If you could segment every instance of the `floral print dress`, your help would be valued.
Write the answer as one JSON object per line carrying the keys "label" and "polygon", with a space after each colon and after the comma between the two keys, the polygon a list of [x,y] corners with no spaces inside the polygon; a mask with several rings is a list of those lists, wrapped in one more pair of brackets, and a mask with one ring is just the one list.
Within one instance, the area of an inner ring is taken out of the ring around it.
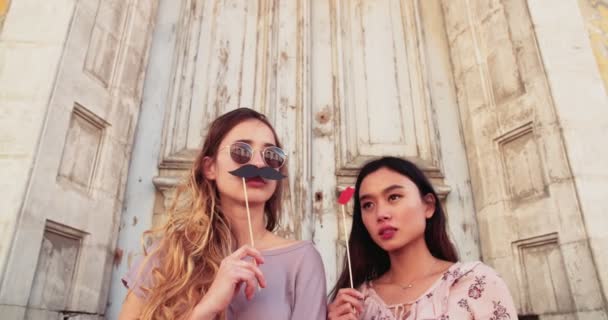
{"label": "floral print dress", "polygon": [[415,300],[395,305],[387,305],[376,292],[371,281],[363,284],[359,290],[365,295],[364,306],[364,312],[359,319],[366,320],[452,320],[470,319],[497,320],[517,319],[517,312],[508,289],[505,283],[492,268],[480,262],[459,263],[451,266],[425,293]]}

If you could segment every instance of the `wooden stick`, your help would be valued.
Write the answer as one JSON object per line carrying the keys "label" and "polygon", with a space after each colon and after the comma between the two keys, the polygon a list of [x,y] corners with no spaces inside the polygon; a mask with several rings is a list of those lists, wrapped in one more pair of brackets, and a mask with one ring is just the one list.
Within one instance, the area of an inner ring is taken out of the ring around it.
{"label": "wooden stick", "polygon": [[248,202],[248,195],[246,186],[246,182],[245,178],[242,178],[244,194],[245,196],[246,209],[247,213],[248,223],[250,237],[251,247],[255,247],[254,239],[253,234],[251,218],[251,215]]}
{"label": "wooden stick", "polygon": [[346,250],[348,266],[349,270],[350,282],[351,288],[354,288],[353,278],[352,271],[349,246],[349,241],[347,232],[346,223],[345,205],[341,205],[342,209],[343,224],[344,236],[346,244]]}
{"label": "wooden stick", "polygon": [[[244,194],[245,196],[246,209],[247,213],[249,232],[251,245],[252,249],[255,246],[252,227],[251,217],[250,208],[249,210],[248,195],[246,185],[246,179],[242,178]],[[261,287],[257,286],[257,291],[261,291]],[[256,266],[258,264],[257,263],[254,258],[253,262]]]}

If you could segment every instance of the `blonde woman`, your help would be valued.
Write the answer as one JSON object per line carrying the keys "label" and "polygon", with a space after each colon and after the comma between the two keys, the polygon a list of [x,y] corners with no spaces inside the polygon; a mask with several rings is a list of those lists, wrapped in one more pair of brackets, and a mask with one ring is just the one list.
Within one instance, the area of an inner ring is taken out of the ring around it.
{"label": "blonde woman", "polygon": [[188,183],[177,191],[176,199],[166,224],[152,235],[159,239],[143,260],[133,266],[122,282],[130,289],[121,310],[120,319],[186,319],[197,320],[223,318],[230,319],[324,319],[326,315],[325,278],[320,256],[310,241],[290,241],[272,234],[278,222],[281,194],[281,182],[255,177],[246,179],[255,247],[251,247],[245,199],[242,179],[229,173],[247,165],[284,172],[286,158],[273,128],[263,115],[251,109],[239,108],[213,120],[201,151],[194,162]]}

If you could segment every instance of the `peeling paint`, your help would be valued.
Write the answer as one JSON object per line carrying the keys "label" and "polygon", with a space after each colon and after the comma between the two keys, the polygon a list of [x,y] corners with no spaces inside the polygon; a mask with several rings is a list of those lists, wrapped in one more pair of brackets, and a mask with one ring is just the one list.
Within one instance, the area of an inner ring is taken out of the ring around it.
{"label": "peeling paint", "polygon": [[332,135],[333,131],[331,128],[327,129],[325,129],[318,127],[314,127],[312,133],[313,131],[313,136],[318,138],[327,137]]}
{"label": "peeling paint", "polygon": [[465,222],[463,225],[462,223],[462,229],[465,234],[468,230],[468,226]]}

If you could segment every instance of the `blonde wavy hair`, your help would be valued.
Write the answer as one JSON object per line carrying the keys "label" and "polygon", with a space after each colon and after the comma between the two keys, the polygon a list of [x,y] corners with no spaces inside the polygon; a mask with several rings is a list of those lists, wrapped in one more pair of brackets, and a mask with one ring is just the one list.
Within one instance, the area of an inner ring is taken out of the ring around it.
{"label": "blonde wavy hair", "polygon": [[[142,265],[151,264],[150,257],[154,256],[153,266],[149,268],[151,274],[145,274],[140,276],[150,277],[149,287],[142,287],[145,295],[145,302],[140,319],[184,319],[206,293],[213,281],[222,260],[236,248],[236,242],[230,228],[230,222],[220,210],[219,192],[214,181],[206,179],[203,168],[204,158],[209,157],[215,159],[221,142],[231,129],[245,120],[256,119],[266,124],[271,130],[279,147],[280,143],[274,129],[264,115],[248,108],[239,108],[223,115],[212,122],[201,151],[195,160],[187,181],[176,189],[175,199],[168,213],[168,219],[164,225],[157,229],[145,231],[143,239],[157,239],[153,248],[146,256]],[[278,183],[275,192],[265,205],[265,215],[266,229],[272,231],[278,226],[282,185]],[[223,313],[219,318],[226,318]],[[286,170],[284,165],[281,170]]]}

